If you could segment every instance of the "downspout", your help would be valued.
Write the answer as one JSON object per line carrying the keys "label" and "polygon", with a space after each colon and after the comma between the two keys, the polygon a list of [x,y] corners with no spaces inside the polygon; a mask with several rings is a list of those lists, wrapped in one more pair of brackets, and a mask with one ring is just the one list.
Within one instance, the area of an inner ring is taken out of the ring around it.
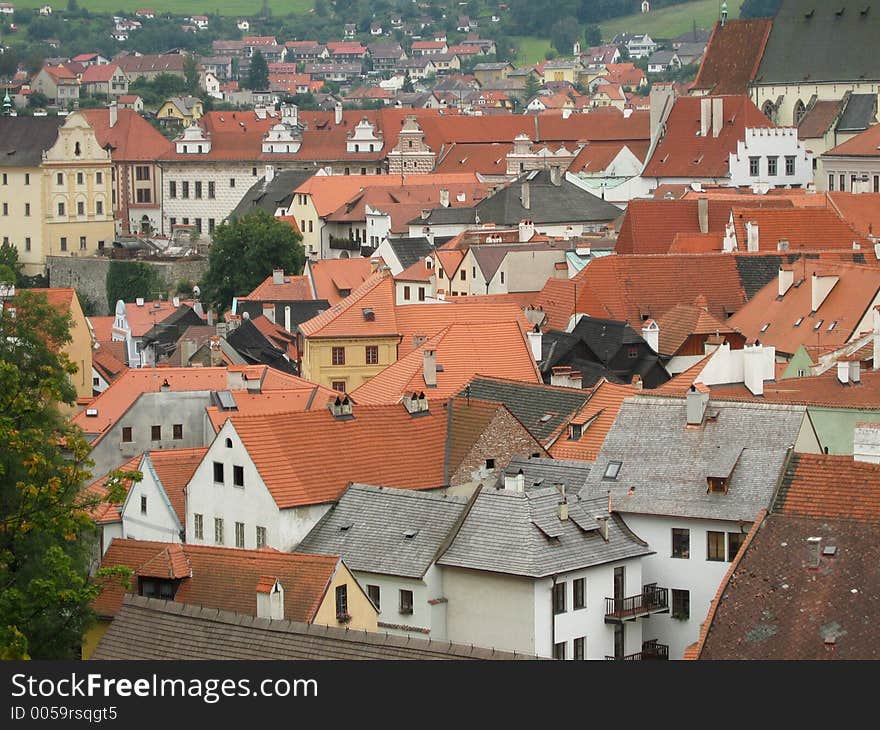
{"label": "downspout", "polygon": [[551,648],[550,646],[551,656],[555,648],[555,604],[554,606],[555,589],[557,582],[558,574],[552,574],[551,601]]}

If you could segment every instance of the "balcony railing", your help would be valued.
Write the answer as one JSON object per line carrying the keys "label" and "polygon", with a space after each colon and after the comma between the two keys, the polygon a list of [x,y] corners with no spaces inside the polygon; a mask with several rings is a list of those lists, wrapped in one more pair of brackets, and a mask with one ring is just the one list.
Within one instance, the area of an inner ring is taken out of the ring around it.
{"label": "balcony railing", "polygon": [[668,660],[669,656],[669,649],[668,645],[661,644],[656,640],[650,640],[643,643],[642,651],[632,654],[619,657],[609,656],[605,656],[606,660],[640,661],[655,660]]}
{"label": "balcony railing", "polygon": [[630,621],[656,613],[665,613],[669,611],[668,596],[668,589],[652,585],[644,587],[643,592],[637,595],[623,598],[606,598],[605,623],[619,623],[625,621]]}
{"label": "balcony railing", "polygon": [[329,247],[332,249],[337,250],[360,251],[362,244],[360,241],[353,240],[346,238],[331,236],[329,242]]}

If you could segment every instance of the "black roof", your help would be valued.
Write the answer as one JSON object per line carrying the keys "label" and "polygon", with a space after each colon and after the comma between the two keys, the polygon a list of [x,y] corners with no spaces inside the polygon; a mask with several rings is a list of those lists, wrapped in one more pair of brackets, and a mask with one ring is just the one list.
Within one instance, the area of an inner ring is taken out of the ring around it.
{"label": "black roof", "polygon": [[402,237],[400,238],[389,238],[388,242],[398,259],[402,267],[406,269],[427,256],[433,251],[435,246],[438,246],[451,239],[448,237],[436,237],[433,245],[424,237]]}
{"label": "black roof", "polygon": [[247,192],[229,216],[230,218],[241,217],[258,208],[259,208],[273,215],[280,206],[288,207],[293,197],[293,191],[307,180],[314,175],[314,171],[284,170],[276,173],[273,180],[267,183],[265,177],[256,182]]}
{"label": "black roof", "polygon": [[291,307],[291,332],[297,329],[298,325],[312,318],[318,314],[330,308],[329,302],[325,300],[263,300],[259,301],[251,300],[239,300],[236,312],[242,315],[246,314],[252,319],[263,315],[263,303],[270,303],[275,305],[276,321],[286,327],[285,316],[285,307]]}
{"label": "black roof", "polygon": [[40,166],[42,160],[42,153],[52,147],[58,137],[58,129],[66,118],[56,115],[41,117],[0,117],[0,156],[3,166],[26,167]]}
{"label": "black roof", "polygon": [[851,94],[837,125],[837,132],[856,132],[863,131],[876,122],[877,108],[877,96],[873,94]]}
{"label": "black roof", "polygon": [[476,376],[458,395],[463,397],[469,394],[472,399],[503,403],[537,439],[543,442],[549,438],[584,406],[588,397],[583,391],[553,387],[541,384],[523,383]]}
{"label": "black roof", "polygon": [[820,0],[782,0],[769,37],[755,81],[763,84],[835,81],[867,81],[880,79],[880,64],[875,50],[876,40],[880,35],[880,12],[864,0],[839,0],[833,3]]}
{"label": "black roof", "polygon": [[298,374],[296,365],[285,358],[283,352],[277,347],[249,320],[243,320],[239,326],[229,333],[226,339],[228,344],[234,349],[247,361],[252,364],[265,364],[273,368],[292,374]]}
{"label": "black roof", "polygon": [[171,354],[175,348],[178,340],[189,327],[204,325],[204,321],[190,306],[180,305],[175,311],[163,320],[155,325],[143,335],[142,340],[145,345],[157,343],[162,354]]}

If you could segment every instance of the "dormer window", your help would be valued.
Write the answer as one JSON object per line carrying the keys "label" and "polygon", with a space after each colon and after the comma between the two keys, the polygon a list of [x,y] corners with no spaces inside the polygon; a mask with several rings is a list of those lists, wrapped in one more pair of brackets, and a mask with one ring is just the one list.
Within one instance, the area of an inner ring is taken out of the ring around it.
{"label": "dormer window", "polygon": [[622,465],[622,461],[610,461],[607,465],[602,479],[617,480]]}
{"label": "dormer window", "polygon": [[569,428],[569,440],[577,441],[582,437],[583,429],[583,424],[571,424]]}
{"label": "dormer window", "polygon": [[726,494],[728,490],[728,478],[724,477],[707,477],[707,493],[714,494]]}
{"label": "dormer window", "polygon": [[813,329],[814,331],[818,331],[821,327],[824,322],[824,320],[820,320],[814,325]]}

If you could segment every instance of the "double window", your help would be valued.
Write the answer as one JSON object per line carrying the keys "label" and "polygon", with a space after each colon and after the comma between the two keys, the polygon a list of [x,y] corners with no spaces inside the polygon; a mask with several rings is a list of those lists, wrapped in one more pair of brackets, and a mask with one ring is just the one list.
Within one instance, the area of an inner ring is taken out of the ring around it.
{"label": "double window", "polygon": [[257,549],[261,548],[266,546],[267,542],[266,537],[266,528],[263,526],[256,526],[256,545]]}
{"label": "double window", "polygon": [[712,561],[725,561],[725,533],[716,531],[707,531],[707,560]]}
{"label": "double window", "polygon": [[223,518],[215,518],[214,521],[215,533],[214,540],[215,544],[220,545],[224,545],[224,522]]}
{"label": "double window", "polygon": [[682,528],[672,528],[672,550],[671,557],[676,558],[689,559],[689,530]]}
{"label": "double window", "polygon": [[345,347],[332,347],[332,365],[345,365]]}
{"label": "double window", "polygon": [[235,546],[238,548],[245,548],[245,527],[244,523],[240,522],[235,522]]}
{"label": "double window", "polygon": [[194,533],[195,539],[202,540],[204,539],[204,535],[203,514],[194,514]]}
{"label": "double window", "polygon": [[378,346],[371,345],[365,347],[365,352],[366,364],[370,365],[374,365],[379,363],[379,350]]}

